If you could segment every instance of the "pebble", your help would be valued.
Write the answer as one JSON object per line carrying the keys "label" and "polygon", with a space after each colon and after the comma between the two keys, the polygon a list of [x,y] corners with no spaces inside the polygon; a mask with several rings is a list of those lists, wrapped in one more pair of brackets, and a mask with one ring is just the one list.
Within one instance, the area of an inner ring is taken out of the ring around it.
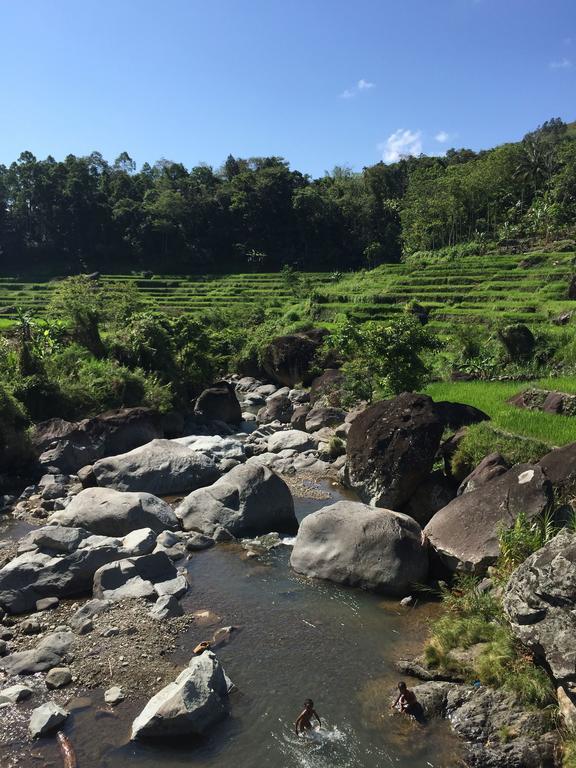
{"label": "pebble", "polygon": [[114,686],[105,691],[104,696],[105,702],[109,704],[114,705],[124,700],[125,699],[125,695],[122,689],[118,686]]}
{"label": "pebble", "polygon": [[49,610],[57,608],[59,604],[59,599],[56,597],[48,597],[40,599],[36,603],[36,611],[42,611]]}
{"label": "pebble", "polygon": [[50,690],[59,689],[64,687],[72,681],[72,676],[70,670],[64,667],[55,667],[48,672],[45,679],[46,687]]}

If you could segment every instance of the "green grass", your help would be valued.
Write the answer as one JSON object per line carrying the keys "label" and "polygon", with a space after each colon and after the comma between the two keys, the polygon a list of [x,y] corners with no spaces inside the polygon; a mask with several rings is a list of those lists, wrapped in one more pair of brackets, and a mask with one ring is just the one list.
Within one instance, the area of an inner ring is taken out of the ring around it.
{"label": "green grass", "polygon": [[530,437],[553,446],[561,446],[576,440],[576,417],[549,414],[522,409],[509,404],[507,400],[520,392],[531,387],[557,390],[576,393],[576,378],[560,378],[521,382],[486,382],[482,381],[462,382],[440,382],[429,385],[425,390],[436,402],[444,400],[463,403],[475,406],[489,415],[493,426],[510,433]]}
{"label": "green grass", "polygon": [[[409,263],[382,265],[374,270],[346,273],[334,282],[330,273],[307,273],[306,277],[317,299],[321,322],[329,325],[337,314],[345,311],[359,320],[389,320],[404,310],[404,306],[411,301],[423,303],[430,311],[430,327],[441,332],[455,324],[473,320],[484,324],[497,321],[525,321],[536,331],[541,325],[550,328],[549,319],[572,307],[565,293],[572,271],[573,253],[545,253],[538,263],[528,268],[522,266],[525,255],[470,256],[445,262]],[[208,309],[219,309],[222,305],[255,307],[274,306],[280,314],[299,299],[278,273],[252,273],[213,276],[158,275],[146,280],[140,275],[102,275],[102,281],[134,282],[151,309],[198,314]],[[31,282],[24,279],[0,278],[0,320],[15,317],[16,306],[42,316],[55,282]]]}

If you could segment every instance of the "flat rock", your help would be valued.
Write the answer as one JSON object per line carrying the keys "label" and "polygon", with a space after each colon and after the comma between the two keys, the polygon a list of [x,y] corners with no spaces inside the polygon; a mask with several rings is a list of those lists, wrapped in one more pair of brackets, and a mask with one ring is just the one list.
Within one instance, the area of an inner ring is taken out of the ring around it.
{"label": "flat rock", "polygon": [[481,575],[495,562],[499,554],[499,533],[502,527],[511,527],[521,512],[530,520],[542,514],[550,503],[550,485],[542,471],[537,465],[521,464],[515,466],[503,475],[491,481],[489,494],[483,487],[458,497],[434,515],[423,531],[445,565],[453,571],[466,571]]}
{"label": "flat rock", "polygon": [[0,704],[9,703],[16,704],[27,700],[32,697],[33,693],[32,689],[24,685],[14,685],[0,690]]}
{"label": "flat rock", "polygon": [[269,452],[276,453],[288,449],[301,452],[315,448],[317,446],[309,434],[303,431],[295,430],[287,430],[274,433],[268,438],[267,447]]}
{"label": "flat rock", "polygon": [[4,669],[8,675],[17,675],[34,674],[38,672],[44,672],[60,665],[72,647],[74,639],[73,634],[68,632],[55,632],[44,637],[35,648],[10,654],[0,660],[0,668]]}

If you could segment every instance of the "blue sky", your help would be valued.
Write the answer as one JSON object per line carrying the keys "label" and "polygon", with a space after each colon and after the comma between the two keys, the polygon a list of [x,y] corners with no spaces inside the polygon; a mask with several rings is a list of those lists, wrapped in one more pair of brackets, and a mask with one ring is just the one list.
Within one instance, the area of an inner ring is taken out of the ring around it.
{"label": "blue sky", "polygon": [[192,166],[203,161],[217,167],[228,156],[281,155],[302,171],[317,176],[339,164],[359,169],[380,159],[393,160],[402,152],[440,153],[452,145],[478,149],[518,138],[551,116],[576,120],[576,0],[239,0],[0,0],[0,162],[9,163],[27,148],[39,157],[100,152],[110,161],[125,149],[139,164],[165,157]]}

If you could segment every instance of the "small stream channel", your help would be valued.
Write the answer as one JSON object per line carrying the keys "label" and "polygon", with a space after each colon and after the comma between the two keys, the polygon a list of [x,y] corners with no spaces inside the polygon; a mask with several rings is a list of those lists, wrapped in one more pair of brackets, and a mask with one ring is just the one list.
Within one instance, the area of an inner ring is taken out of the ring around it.
{"label": "small stream channel", "polygon": [[[103,693],[91,691],[71,704],[73,715],[65,728],[78,753],[79,768],[287,768],[452,768],[459,763],[457,743],[445,722],[432,722],[421,728],[389,710],[398,674],[394,670],[394,658],[420,649],[427,625],[439,608],[430,603],[409,610],[375,595],[322,582],[310,582],[289,569],[290,546],[281,546],[259,559],[248,559],[239,545],[221,545],[192,557],[189,564],[191,590],[183,601],[186,611],[209,609],[222,618],[222,624],[240,627],[217,653],[238,691],[231,695],[231,717],[211,731],[209,737],[196,744],[151,746],[129,743],[130,722],[143,706],[144,700],[127,700],[111,712],[101,705]],[[324,723],[324,739],[318,744],[295,738],[292,725],[306,697],[312,697]],[[326,484],[329,500],[295,499],[299,518],[342,497],[340,490]],[[39,742],[31,766],[59,766],[59,756],[53,741]],[[195,645],[211,633],[195,624],[183,640],[182,667],[186,664]],[[22,535],[17,524],[9,533]]]}

